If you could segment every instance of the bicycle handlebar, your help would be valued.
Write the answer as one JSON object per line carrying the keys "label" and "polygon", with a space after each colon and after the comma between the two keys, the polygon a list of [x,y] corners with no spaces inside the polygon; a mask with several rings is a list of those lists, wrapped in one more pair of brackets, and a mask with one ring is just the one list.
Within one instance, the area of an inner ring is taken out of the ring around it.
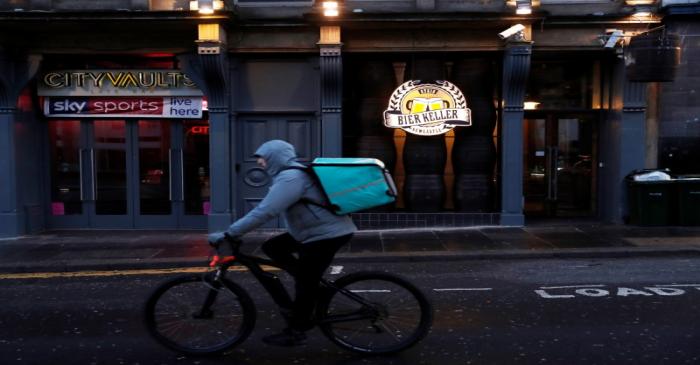
{"label": "bicycle handlebar", "polygon": [[225,232],[224,235],[225,241],[228,245],[230,249],[231,250],[230,255],[238,255],[240,252],[240,247],[242,243],[242,240],[232,237],[229,233]]}
{"label": "bicycle handlebar", "polygon": [[278,264],[271,260],[265,258],[244,254],[240,250],[243,241],[233,237],[227,233],[224,233],[224,240],[217,245],[213,245],[216,251],[216,254],[208,266],[213,267],[223,265],[227,267],[235,261],[238,261],[247,266],[250,265],[265,265],[279,267]]}

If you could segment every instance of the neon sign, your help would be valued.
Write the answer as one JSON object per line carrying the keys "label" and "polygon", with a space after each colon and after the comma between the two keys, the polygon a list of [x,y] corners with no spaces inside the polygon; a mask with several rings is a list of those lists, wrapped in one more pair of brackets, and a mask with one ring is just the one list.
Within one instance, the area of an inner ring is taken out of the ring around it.
{"label": "neon sign", "polygon": [[188,133],[189,134],[204,135],[208,135],[209,133],[209,126],[194,126],[189,128]]}

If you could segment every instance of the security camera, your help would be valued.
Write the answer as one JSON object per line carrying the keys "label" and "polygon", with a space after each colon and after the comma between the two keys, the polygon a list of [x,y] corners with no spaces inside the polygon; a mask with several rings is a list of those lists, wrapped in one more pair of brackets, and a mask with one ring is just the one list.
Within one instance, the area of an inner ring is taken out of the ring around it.
{"label": "security camera", "polygon": [[619,41],[624,35],[624,32],[621,30],[612,30],[611,35],[610,33],[609,37],[604,46],[606,48],[614,48]]}
{"label": "security camera", "polygon": [[498,36],[502,39],[506,39],[523,32],[525,30],[525,26],[521,24],[516,24],[505,30],[499,33]]}

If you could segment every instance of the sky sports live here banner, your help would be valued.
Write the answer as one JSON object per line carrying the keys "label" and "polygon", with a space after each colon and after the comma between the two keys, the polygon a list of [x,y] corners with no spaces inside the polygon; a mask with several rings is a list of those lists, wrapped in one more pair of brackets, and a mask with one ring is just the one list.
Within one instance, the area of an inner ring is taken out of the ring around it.
{"label": "sky sports live here banner", "polygon": [[126,117],[153,118],[193,118],[198,119],[202,117],[202,97],[169,96],[147,97],[101,97],[97,96],[85,97],[73,97],[63,96],[61,97],[45,97],[44,104],[44,114],[48,117]]}

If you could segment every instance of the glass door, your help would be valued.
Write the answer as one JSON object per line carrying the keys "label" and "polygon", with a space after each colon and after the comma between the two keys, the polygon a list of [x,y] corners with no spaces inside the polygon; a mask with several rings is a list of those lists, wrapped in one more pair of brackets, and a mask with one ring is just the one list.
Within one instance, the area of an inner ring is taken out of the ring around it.
{"label": "glass door", "polygon": [[125,120],[94,120],[89,126],[91,138],[88,139],[89,165],[87,165],[88,185],[91,190],[90,195],[94,204],[94,210],[90,210],[90,226],[97,228],[128,228],[132,227],[133,197],[133,192],[128,185],[133,167],[129,158],[132,145],[130,127]]}
{"label": "glass door", "polygon": [[85,148],[86,142],[85,126],[78,120],[52,120],[48,122],[50,180],[49,225],[64,228],[80,228],[88,226],[88,202],[90,198],[90,189],[87,189],[89,183],[85,173],[89,157]]}
{"label": "glass door", "polygon": [[134,225],[137,228],[177,228],[177,220],[175,214],[175,203],[180,195],[178,186],[176,186],[174,177],[178,154],[173,150],[172,127],[172,122],[165,120],[139,120],[133,122],[134,132],[136,144],[133,152],[134,172],[133,188],[136,193],[134,203],[136,210]]}
{"label": "glass door", "polygon": [[525,214],[531,216],[562,217],[582,217],[594,215],[595,210],[595,178],[595,117],[587,115],[570,115],[559,113],[528,113],[525,118],[524,133],[524,181]]}
{"label": "glass door", "polygon": [[53,228],[205,228],[209,208],[209,138],[208,121],[138,120],[50,120],[48,124],[50,149],[50,223]]}
{"label": "glass door", "polygon": [[181,138],[175,140],[182,146],[179,150],[180,172],[180,183],[182,187],[182,206],[178,218],[180,227],[187,228],[205,228],[207,224],[207,217],[210,211],[210,188],[209,149],[209,123],[205,120],[184,120],[178,134]]}

